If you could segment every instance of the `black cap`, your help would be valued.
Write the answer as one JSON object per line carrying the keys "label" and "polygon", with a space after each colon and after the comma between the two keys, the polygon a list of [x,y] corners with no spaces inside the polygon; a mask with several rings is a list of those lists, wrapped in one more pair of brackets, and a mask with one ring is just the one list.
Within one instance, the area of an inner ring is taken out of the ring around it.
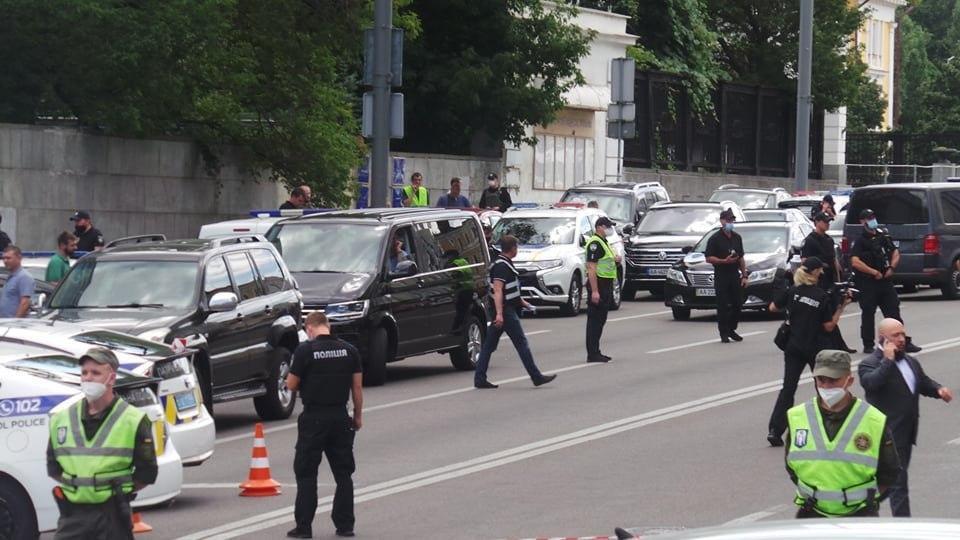
{"label": "black cap", "polygon": [[497,174],[493,172],[490,172],[486,177],[488,181],[490,180],[494,180],[499,178]]}
{"label": "black cap", "polygon": [[825,212],[818,212],[814,217],[814,222],[820,221],[829,222],[835,219],[831,215]]}
{"label": "black cap", "polygon": [[600,226],[611,227],[615,225],[609,218],[605,216],[600,216],[597,220],[595,224],[595,228]]}
{"label": "black cap", "polygon": [[736,217],[734,213],[731,208],[728,208],[723,210],[720,214],[720,219],[725,220],[732,221],[736,221]]}
{"label": "black cap", "polygon": [[869,209],[866,209],[862,210],[859,216],[860,219],[866,219],[875,216],[875,212],[871,209],[867,208]]}
{"label": "black cap", "polygon": [[822,200],[832,204],[834,203],[834,200],[831,194],[827,193],[829,194],[824,195],[823,199]]}
{"label": "black cap", "polygon": [[812,256],[805,259],[802,265],[805,271],[811,272],[817,269],[821,268],[825,268],[826,266],[817,256]]}
{"label": "black cap", "polygon": [[89,212],[81,210],[78,210],[70,219],[70,221],[77,221],[81,219],[85,219],[90,220],[91,216]]}

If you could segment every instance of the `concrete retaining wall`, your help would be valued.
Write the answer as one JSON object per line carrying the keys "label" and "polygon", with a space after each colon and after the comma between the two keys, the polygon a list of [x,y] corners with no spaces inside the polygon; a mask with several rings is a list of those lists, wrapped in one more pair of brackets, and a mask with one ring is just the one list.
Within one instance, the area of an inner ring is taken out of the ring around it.
{"label": "concrete retaining wall", "polygon": [[415,172],[422,172],[424,179],[424,185],[429,191],[431,204],[435,204],[439,197],[448,192],[450,179],[458,176],[461,180],[461,192],[474,204],[478,202],[481,191],[486,188],[486,177],[488,173],[493,172],[500,174],[502,165],[499,159],[489,159],[459,156],[427,154],[395,153],[395,157],[406,159],[404,167],[405,183],[409,183],[410,176]]}
{"label": "concrete retaining wall", "polygon": [[[701,173],[692,172],[629,168],[624,171],[624,179],[628,181],[660,181],[668,191],[673,200],[706,200],[716,188],[724,184],[736,184],[742,187],[763,188],[768,189],[776,187],[782,187],[791,192],[795,190],[793,178],[752,176],[725,174]],[[834,180],[811,180],[809,182],[809,190],[827,190],[837,187],[838,182]]]}
{"label": "concrete retaining wall", "polygon": [[55,238],[61,230],[73,230],[68,218],[78,209],[91,211],[95,226],[109,239],[138,234],[163,233],[170,238],[196,237],[201,224],[244,215],[252,208],[276,208],[287,196],[285,189],[269,180],[259,181],[243,167],[241,158],[228,155],[217,178],[207,176],[197,146],[182,140],[140,140],[92,135],[70,128],[0,124],[0,213],[3,217],[2,227],[23,249],[40,250],[56,249]]}

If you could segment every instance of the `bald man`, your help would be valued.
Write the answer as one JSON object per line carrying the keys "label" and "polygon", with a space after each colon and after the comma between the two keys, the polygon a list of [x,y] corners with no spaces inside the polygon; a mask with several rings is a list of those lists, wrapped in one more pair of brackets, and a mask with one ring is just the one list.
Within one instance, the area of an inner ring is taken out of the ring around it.
{"label": "bald man", "polygon": [[893,517],[907,517],[911,515],[909,502],[907,469],[910,462],[912,447],[916,444],[919,418],[919,396],[941,399],[948,404],[953,398],[952,392],[925,374],[919,362],[905,352],[907,339],[904,325],[896,319],[886,318],[879,324],[877,345],[873,353],[862,361],[859,367],[859,377],[866,394],[866,401],[887,415],[887,427],[891,430],[900,459],[902,471],[898,480],[890,489],[889,495]]}

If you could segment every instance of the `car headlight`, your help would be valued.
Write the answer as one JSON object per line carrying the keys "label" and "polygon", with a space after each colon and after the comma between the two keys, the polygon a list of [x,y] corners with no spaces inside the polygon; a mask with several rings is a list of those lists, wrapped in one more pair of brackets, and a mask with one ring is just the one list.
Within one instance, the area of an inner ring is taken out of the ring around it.
{"label": "car headlight", "polygon": [[527,270],[546,270],[559,267],[563,265],[563,261],[559,259],[555,259],[551,260],[529,261],[515,264],[518,267]]}
{"label": "car headlight", "polygon": [[160,343],[165,343],[167,337],[170,333],[170,328],[165,327],[149,330],[138,335],[139,338]]}
{"label": "car headlight", "polygon": [[777,272],[777,268],[769,268],[771,269],[760,270],[751,272],[748,276],[748,283],[758,283],[771,282],[775,277]]}
{"label": "car headlight", "polygon": [[362,318],[367,314],[369,303],[368,299],[363,301],[349,302],[333,304],[327,306],[324,311],[328,319],[333,320],[350,320]]}
{"label": "car headlight", "polygon": [[683,272],[677,269],[669,268],[666,275],[667,280],[673,281],[681,284],[686,285],[687,281],[685,276]]}

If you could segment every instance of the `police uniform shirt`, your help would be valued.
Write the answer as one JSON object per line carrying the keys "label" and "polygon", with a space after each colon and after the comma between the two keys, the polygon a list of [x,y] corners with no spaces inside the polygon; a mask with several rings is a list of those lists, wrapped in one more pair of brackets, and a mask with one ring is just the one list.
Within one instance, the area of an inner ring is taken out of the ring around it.
{"label": "police uniform shirt", "polygon": [[[133,479],[136,484],[145,485],[153,484],[156,480],[158,473],[158,467],[151,423],[148,417],[144,417],[137,428],[133,460]],[[85,436],[89,439],[94,438],[108,415],[121,398],[116,396],[107,408],[95,414],[90,414],[86,406],[82,407],[81,421]],[[48,476],[55,478],[59,477],[63,471],[56,459],[52,446],[48,441],[47,454],[47,466]]]}
{"label": "police uniform shirt", "polygon": [[298,207],[293,203],[288,200],[281,204],[279,208],[280,210],[284,210],[297,209]]}
{"label": "police uniform shirt", "polygon": [[[506,299],[507,286],[511,283],[517,281],[519,274],[512,262],[501,254],[492,266],[490,274],[491,281],[500,281],[504,287],[504,305],[508,305],[517,308],[521,307],[522,303],[520,297],[510,299]],[[490,293],[493,294],[492,288]]]}
{"label": "police uniform shirt", "polygon": [[789,347],[805,353],[811,354],[821,349],[820,345],[826,337],[826,333],[823,329],[823,324],[832,320],[833,314],[832,306],[828,294],[818,286],[808,285],[800,285],[783,291],[775,298],[774,303],[779,310],[789,308],[789,321],[791,330]]}
{"label": "police uniform shirt", "polygon": [[[741,236],[735,232],[731,232],[729,239],[724,231],[720,230],[714,234],[708,241],[705,252],[705,257],[715,257],[723,259],[735,252],[739,258],[744,258],[744,250]],[[735,264],[726,264],[714,265],[715,273],[716,277],[739,277],[739,262]]]}
{"label": "police uniform shirt", "polygon": [[897,249],[888,236],[880,234],[870,234],[864,231],[861,237],[852,245],[850,256],[857,257],[864,263],[870,267],[878,271],[883,271],[889,264],[893,251]]}
{"label": "police uniform shirt", "polygon": [[362,372],[362,362],[359,352],[351,345],[333,336],[322,335],[299,346],[295,352],[290,372],[301,379],[300,394],[305,408],[318,407],[345,407],[352,387],[353,375]]}
{"label": "police uniform shirt", "polygon": [[814,231],[809,234],[805,239],[801,249],[801,258],[817,257],[828,266],[824,272],[834,273],[834,263],[836,255],[834,240],[827,234],[821,235]]}
{"label": "police uniform shirt", "polygon": [[87,252],[94,251],[95,248],[104,246],[104,241],[102,233],[96,227],[92,227],[85,232],[78,234],[77,251]]}
{"label": "police uniform shirt", "polygon": [[[586,258],[588,263],[598,263],[605,256],[605,251],[598,241],[591,241],[587,249],[587,256]],[[598,275],[597,278],[598,288],[604,290],[609,287],[612,287],[613,279],[602,277]],[[601,242],[607,244],[606,239],[598,236]]]}

